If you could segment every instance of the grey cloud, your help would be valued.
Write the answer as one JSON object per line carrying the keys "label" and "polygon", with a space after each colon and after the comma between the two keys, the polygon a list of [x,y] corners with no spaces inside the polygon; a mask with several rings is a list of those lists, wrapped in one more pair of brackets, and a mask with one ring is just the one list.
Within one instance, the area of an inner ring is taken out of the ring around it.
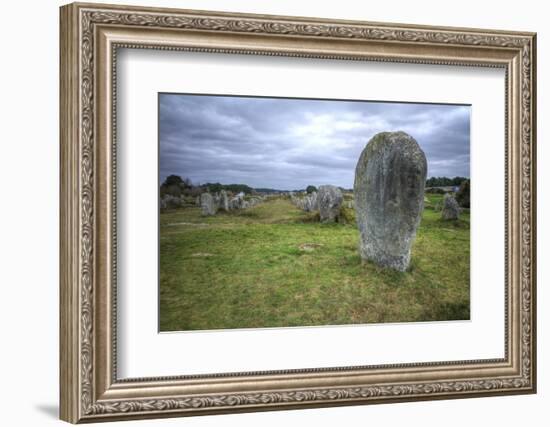
{"label": "grey cloud", "polygon": [[196,183],[213,182],[242,183],[255,187],[286,189],[303,188],[308,185],[334,184],[347,188],[353,187],[354,168],[360,153],[370,138],[378,132],[401,130],[408,132],[418,141],[428,158],[428,176],[470,176],[470,106],[397,103],[311,100],[166,94],[160,94],[159,110],[160,160],[160,180],[173,173],[190,179]]}

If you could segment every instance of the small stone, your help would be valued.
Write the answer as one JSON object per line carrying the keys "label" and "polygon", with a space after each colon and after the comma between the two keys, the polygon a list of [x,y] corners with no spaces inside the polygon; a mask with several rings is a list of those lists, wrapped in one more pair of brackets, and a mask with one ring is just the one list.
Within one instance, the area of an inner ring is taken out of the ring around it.
{"label": "small stone", "polygon": [[303,243],[299,245],[299,249],[302,251],[307,252],[311,252],[318,248],[319,248],[323,245],[322,244],[314,243]]}
{"label": "small stone", "polygon": [[460,208],[456,199],[450,194],[445,194],[443,202],[443,207],[441,212],[441,216],[443,220],[455,220],[459,219],[460,213]]}
{"label": "small stone", "polygon": [[320,221],[323,223],[336,222],[339,215],[343,197],[341,190],[339,188],[332,185],[323,185],[318,188],[317,201],[320,213]]}
{"label": "small stone", "polygon": [[227,212],[228,210],[229,212],[229,203],[227,193],[225,190],[221,190],[220,195],[220,201],[219,205],[220,209],[221,209]]}
{"label": "small stone", "polygon": [[202,214],[206,216],[213,215],[215,215],[218,209],[218,205],[212,195],[208,193],[202,193],[201,196],[201,204]]}
{"label": "small stone", "polygon": [[181,207],[182,203],[182,199],[180,197],[176,197],[170,194],[165,194],[162,198],[160,202],[160,207],[163,209],[170,209],[177,208]]}
{"label": "small stone", "polygon": [[234,210],[241,209],[243,208],[244,198],[244,193],[241,192],[234,197],[229,201],[229,209]]}
{"label": "small stone", "polygon": [[308,196],[310,200],[310,210],[312,211],[319,210],[319,206],[318,193],[315,191]]}

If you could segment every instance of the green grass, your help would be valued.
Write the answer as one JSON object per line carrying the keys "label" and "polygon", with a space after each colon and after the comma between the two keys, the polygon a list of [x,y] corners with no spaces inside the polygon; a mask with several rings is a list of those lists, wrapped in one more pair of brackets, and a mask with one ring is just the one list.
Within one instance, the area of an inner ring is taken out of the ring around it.
{"label": "green grass", "polygon": [[162,213],[160,219],[160,331],[351,324],[469,319],[469,272],[470,246],[469,213],[465,211],[458,222],[444,222],[431,206],[443,197],[427,194],[428,200],[412,251],[412,259],[409,271],[403,273],[381,268],[371,263],[362,263],[358,253],[358,233],[355,224],[319,224],[314,213],[303,213],[284,199],[276,199],[246,210],[202,218],[199,208],[187,208]]}

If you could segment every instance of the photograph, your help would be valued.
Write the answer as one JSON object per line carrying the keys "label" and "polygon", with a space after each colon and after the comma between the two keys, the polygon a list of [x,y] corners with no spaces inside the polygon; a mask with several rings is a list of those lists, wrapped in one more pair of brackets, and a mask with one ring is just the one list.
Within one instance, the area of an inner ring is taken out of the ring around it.
{"label": "photograph", "polygon": [[361,100],[311,99],[210,94],[158,93],[159,178],[159,332],[441,321],[470,320],[470,105]]}

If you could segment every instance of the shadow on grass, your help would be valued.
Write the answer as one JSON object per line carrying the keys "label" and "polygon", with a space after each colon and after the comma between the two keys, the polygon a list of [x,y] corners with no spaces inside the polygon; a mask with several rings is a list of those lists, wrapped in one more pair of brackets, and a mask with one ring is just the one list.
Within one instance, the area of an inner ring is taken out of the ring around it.
{"label": "shadow on grass", "polygon": [[425,310],[422,317],[427,321],[438,321],[443,320],[447,321],[458,320],[470,320],[470,306],[468,302],[443,302],[443,303],[436,305],[428,310]]}

